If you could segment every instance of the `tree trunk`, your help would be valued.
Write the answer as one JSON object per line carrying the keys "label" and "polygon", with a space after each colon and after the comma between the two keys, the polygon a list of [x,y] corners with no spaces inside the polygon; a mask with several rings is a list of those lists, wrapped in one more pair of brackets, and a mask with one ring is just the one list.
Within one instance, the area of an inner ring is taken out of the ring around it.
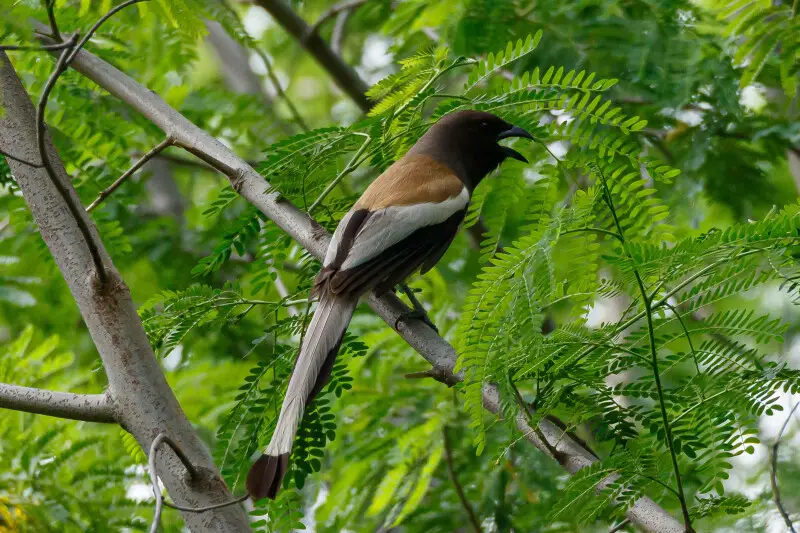
{"label": "tree trunk", "polygon": [[[127,287],[114,267],[91,222],[91,227],[107,270],[107,281],[104,286],[98,283],[91,256],[77,224],[43,168],[35,168],[8,158],[8,163],[45,241],[73,295],[100,355],[107,375],[114,413],[120,424],[135,437],[144,450],[149,450],[152,440],[163,431],[180,446],[199,472],[199,479],[188,479],[186,470],[174,453],[166,447],[159,452],[158,473],[173,500],[183,506],[203,506],[228,501],[232,498],[209,454],[184,414],[167,382],[146,336]],[[4,52],[0,51],[0,93],[4,114],[0,120],[0,148],[26,161],[40,162],[36,141],[34,108],[22,84]],[[193,533],[250,531],[246,515],[239,505],[203,513],[183,513],[184,522]],[[75,200],[79,201],[55,149],[48,138],[46,144],[57,175]]]}

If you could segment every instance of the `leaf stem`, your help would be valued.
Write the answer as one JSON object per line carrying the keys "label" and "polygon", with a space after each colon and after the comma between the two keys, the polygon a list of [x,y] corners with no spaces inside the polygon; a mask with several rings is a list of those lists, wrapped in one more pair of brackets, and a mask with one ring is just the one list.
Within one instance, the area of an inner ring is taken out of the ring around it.
{"label": "leaf stem", "polygon": [[580,232],[597,232],[608,235],[617,239],[623,242],[622,236],[617,233],[600,228],[594,227],[586,227],[584,228],[578,228],[565,231],[561,232],[561,235],[563,235]]}
{"label": "leaf stem", "polygon": [[514,393],[515,400],[527,419],[529,425],[537,435],[553,458],[560,462],[561,453],[552,445],[542,432],[537,422],[535,422],[534,417],[516,385],[511,378],[511,376],[509,376],[508,382]]}
{"label": "leaf stem", "polygon": [[[681,506],[686,533],[694,533],[683,487],[677,456],[674,447],[671,428],[664,398],[664,394],[658,366],[658,355],[652,317],[654,308],[652,300],[648,294],[641,276],[635,265],[632,254],[629,252],[622,228],[604,175],[599,167],[594,168],[600,179],[603,189],[603,197],[608,207],[613,220],[621,239],[621,243],[625,252],[634,265],[632,269],[645,306],[644,312],[647,323],[650,348],[652,359],[651,363],[667,444],[670,454],[677,485],[677,495]],[[662,299],[662,303],[667,301]]]}
{"label": "leaf stem", "polygon": [[358,167],[360,163],[358,160],[363,153],[371,143],[372,138],[368,138],[362,145],[356,153],[350,160],[343,170],[328,185],[308,209],[307,212],[310,215],[321,203],[332,190],[340,183],[342,179]]}
{"label": "leaf stem", "polygon": [[671,309],[678,320],[682,328],[692,353],[693,360],[695,365],[697,374],[702,376],[702,372],[699,366],[696,355],[697,353],[694,347],[689,331],[686,326],[683,320],[681,313],[673,305],[668,302],[663,303]]}

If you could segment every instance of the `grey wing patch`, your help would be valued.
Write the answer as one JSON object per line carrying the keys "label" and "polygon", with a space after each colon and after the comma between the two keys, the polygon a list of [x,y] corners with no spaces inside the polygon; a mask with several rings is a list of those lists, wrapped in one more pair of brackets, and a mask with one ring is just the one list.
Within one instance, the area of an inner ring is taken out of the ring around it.
{"label": "grey wing patch", "polygon": [[374,289],[379,293],[389,290],[412,274],[423,265],[427,266],[435,264],[452,241],[465,214],[464,210],[456,213],[442,223],[421,228],[374,258],[354,267],[331,272],[328,278],[328,287],[333,294],[361,295],[370,290]]}

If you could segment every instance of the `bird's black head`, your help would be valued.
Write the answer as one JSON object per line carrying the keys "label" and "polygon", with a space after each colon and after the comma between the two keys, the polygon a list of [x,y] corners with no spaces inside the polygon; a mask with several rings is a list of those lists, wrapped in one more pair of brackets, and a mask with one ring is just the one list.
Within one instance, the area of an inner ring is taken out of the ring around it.
{"label": "bird's black head", "polygon": [[467,110],[455,112],[440,119],[424,134],[410,152],[428,155],[451,168],[471,190],[488,174],[508,157],[528,163],[521,154],[510,148],[499,144],[501,140],[512,137],[534,138],[528,132],[488,112]]}

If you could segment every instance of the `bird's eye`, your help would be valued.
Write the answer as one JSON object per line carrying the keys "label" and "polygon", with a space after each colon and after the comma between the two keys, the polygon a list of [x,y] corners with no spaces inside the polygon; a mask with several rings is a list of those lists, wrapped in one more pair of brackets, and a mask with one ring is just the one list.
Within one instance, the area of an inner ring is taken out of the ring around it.
{"label": "bird's eye", "polygon": [[485,128],[489,126],[489,122],[487,121],[482,121],[480,125],[481,125],[481,127]]}

